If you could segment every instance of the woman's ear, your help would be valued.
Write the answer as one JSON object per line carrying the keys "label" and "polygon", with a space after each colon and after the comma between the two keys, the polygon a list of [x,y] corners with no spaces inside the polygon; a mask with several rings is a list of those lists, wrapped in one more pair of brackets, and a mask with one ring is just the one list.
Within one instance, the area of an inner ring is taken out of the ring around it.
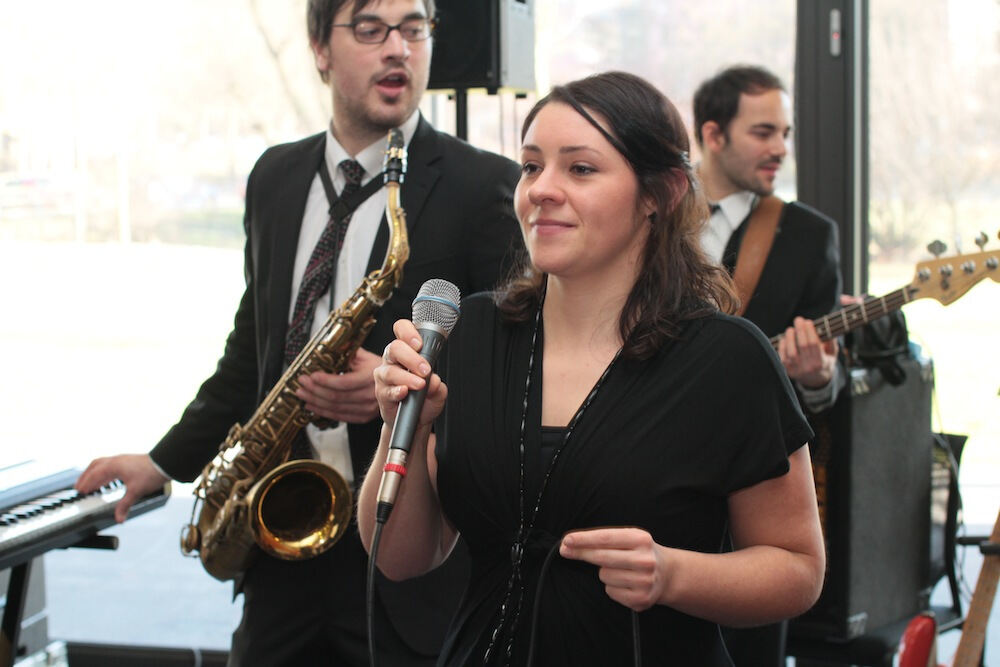
{"label": "woman's ear", "polygon": [[657,208],[655,202],[652,198],[647,196],[648,197],[643,197],[640,203],[640,211],[643,217],[652,222],[655,218]]}

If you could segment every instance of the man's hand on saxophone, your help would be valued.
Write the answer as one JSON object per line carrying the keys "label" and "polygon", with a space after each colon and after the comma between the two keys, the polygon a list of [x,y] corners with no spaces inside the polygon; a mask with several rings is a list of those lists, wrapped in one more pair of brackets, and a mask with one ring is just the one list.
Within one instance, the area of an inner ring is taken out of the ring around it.
{"label": "man's hand on saxophone", "polygon": [[360,347],[352,359],[348,370],[340,374],[317,372],[304,376],[300,380],[301,388],[296,392],[297,396],[305,402],[305,407],[317,416],[346,423],[366,423],[378,416],[378,405],[375,395],[374,369],[382,363],[382,358]]}
{"label": "man's hand on saxophone", "polygon": [[125,494],[115,507],[115,520],[120,523],[126,520],[130,507],[138,500],[162,487],[169,479],[156,466],[148,454],[123,454],[114,456],[98,458],[92,461],[76,481],[75,488],[82,493],[89,493],[116,479],[120,480],[125,484],[126,490]]}

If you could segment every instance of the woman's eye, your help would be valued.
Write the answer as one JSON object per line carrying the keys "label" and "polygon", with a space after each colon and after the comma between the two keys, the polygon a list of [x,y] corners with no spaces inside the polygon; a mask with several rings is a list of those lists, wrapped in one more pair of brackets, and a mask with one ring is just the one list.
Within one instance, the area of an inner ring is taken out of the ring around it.
{"label": "woman's eye", "polygon": [[531,163],[527,163],[522,165],[521,170],[523,174],[530,175],[536,173],[539,169],[538,165]]}
{"label": "woman's eye", "polygon": [[596,169],[590,166],[586,165],[573,165],[571,168],[571,172],[578,175],[585,175],[590,174],[596,172]]}

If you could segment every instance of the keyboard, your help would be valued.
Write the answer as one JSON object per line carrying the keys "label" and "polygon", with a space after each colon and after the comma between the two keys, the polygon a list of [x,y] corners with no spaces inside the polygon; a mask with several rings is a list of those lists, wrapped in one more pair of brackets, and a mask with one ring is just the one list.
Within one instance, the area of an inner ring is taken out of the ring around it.
{"label": "keyboard", "polygon": [[[125,495],[124,484],[116,480],[86,495],[72,488],[82,471],[71,468],[62,468],[35,461],[26,461],[0,467],[0,571],[31,559],[52,549],[72,546],[115,524],[113,513],[116,503]],[[164,505],[169,497],[170,487],[168,482],[163,488],[137,501],[129,511],[130,518]]]}

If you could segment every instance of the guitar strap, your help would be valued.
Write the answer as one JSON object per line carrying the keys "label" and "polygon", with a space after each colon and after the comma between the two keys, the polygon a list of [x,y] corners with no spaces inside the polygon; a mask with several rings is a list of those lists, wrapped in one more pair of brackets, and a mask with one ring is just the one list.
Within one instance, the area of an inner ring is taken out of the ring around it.
{"label": "guitar strap", "polygon": [[740,306],[737,315],[742,316],[745,312],[748,304],[755,291],[764,265],[771,249],[784,203],[781,199],[772,194],[759,199],[757,205],[751,213],[738,254],[734,269],[733,277],[740,300]]}

